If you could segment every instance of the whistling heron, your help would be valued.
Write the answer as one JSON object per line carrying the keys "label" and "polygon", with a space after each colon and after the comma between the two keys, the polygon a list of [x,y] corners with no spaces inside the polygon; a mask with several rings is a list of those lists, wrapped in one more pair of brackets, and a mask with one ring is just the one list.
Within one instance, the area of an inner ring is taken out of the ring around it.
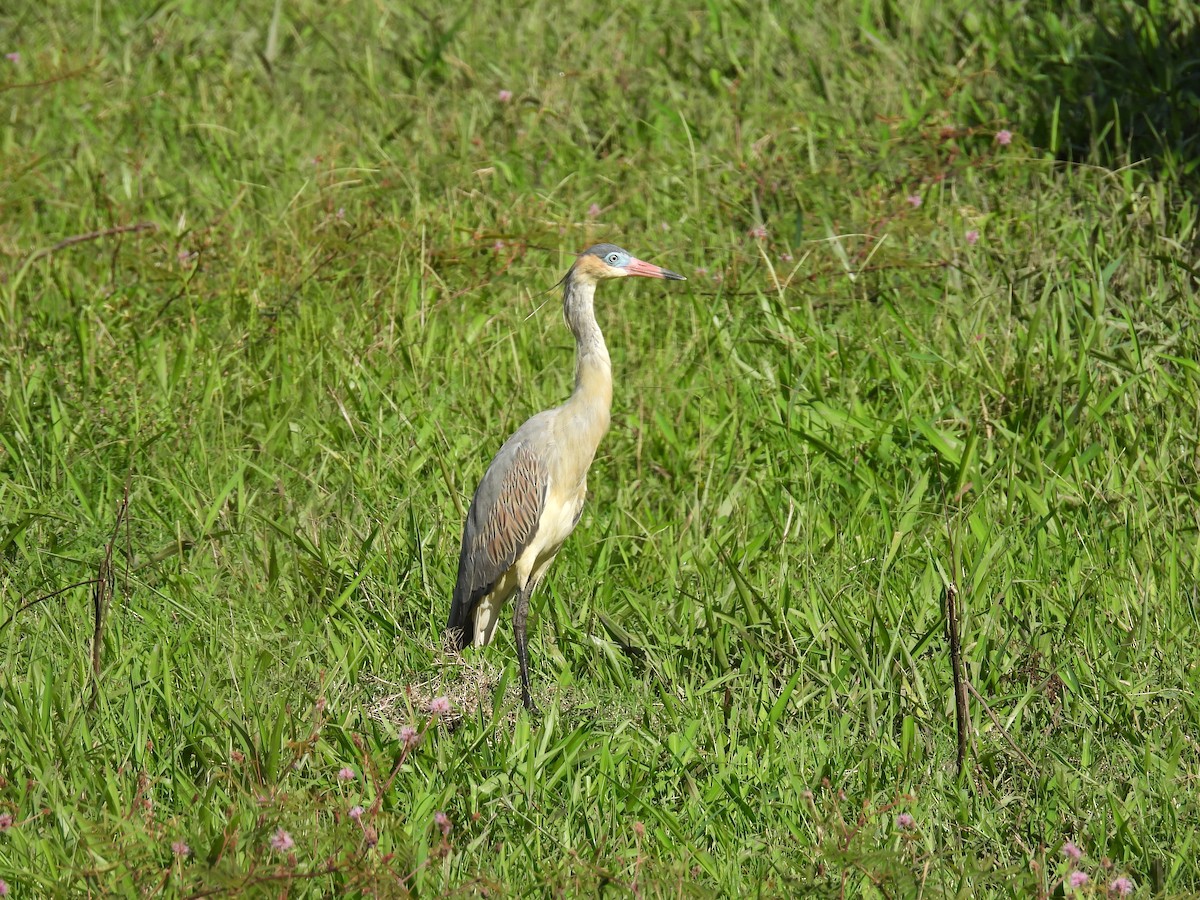
{"label": "whistling heron", "polygon": [[473,497],[464,527],[458,573],[447,629],[448,640],[454,649],[489,644],[504,605],[515,596],[514,622],[524,707],[537,712],[530,693],[526,627],[530,598],[561,547],[579,521],[587,490],[587,474],[597,448],[609,427],[612,392],[611,360],[592,308],[596,286],[602,280],[632,276],[684,280],[683,276],[636,258],[613,244],[601,243],[583,252],[563,279],[564,317],[576,340],[575,388],[567,402],[529,418],[504,444],[488,468]]}

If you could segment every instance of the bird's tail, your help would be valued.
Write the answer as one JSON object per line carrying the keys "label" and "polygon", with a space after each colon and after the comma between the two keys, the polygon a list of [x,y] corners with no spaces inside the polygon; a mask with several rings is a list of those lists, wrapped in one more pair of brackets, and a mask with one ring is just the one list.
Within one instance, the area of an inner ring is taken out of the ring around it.
{"label": "bird's tail", "polygon": [[445,635],[445,640],[448,648],[455,651],[461,651],[471,644],[474,638],[474,623],[470,599],[456,586],[453,597]]}

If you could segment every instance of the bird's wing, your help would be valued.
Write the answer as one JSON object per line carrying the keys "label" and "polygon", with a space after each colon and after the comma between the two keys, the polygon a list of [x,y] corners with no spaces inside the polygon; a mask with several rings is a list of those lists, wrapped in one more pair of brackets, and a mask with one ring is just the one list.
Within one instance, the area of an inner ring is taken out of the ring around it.
{"label": "bird's wing", "polygon": [[458,573],[447,629],[452,644],[461,649],[472,642],[474,628],[472,614],[478,601],[491,590],[498,578],[512,566],[536,534],[550,485],[549,473],[530,442],[519,433],[504,446],[490,465],[473,498],[464,528]]}

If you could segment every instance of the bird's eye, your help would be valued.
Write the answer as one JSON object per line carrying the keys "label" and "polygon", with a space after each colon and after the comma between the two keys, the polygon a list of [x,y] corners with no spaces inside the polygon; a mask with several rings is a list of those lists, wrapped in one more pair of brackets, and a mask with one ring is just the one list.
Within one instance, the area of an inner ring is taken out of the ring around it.
{"label": "bird's eye", "polygon": [[617,253],[611,253],[607,258],[607,262],[612,265],[616,265],[619,261],[620,257]]}

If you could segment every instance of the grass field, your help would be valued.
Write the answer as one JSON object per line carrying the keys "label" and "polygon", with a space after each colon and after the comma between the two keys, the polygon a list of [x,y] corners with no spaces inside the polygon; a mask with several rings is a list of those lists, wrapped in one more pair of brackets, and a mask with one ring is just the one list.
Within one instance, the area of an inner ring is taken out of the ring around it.
{"label": "grass field", "polygon": [[[1200,301],[1197,297],[1198,24],[1190,3],[913,2],[486,3],[447,11],[395,2],[17,2],[0,12],[0,480],[0,882],[11,897],[542,895],[705,897],[1194,896],[1200,893],[1200,506]],[[440,649],[465,507],[493,452],[524,419],[570,392],[574,351],[554,286],[579,249],[602,239],[687,275],[687,283],[611,283],[597,297],[616,377],[613,425],[592,469],[590,504],[533,605],[531,643],[538,722],[521,713],[509,617],[493,647],[454,658]],[[943,595],[956,586],[973,738],[960,776]]]}

